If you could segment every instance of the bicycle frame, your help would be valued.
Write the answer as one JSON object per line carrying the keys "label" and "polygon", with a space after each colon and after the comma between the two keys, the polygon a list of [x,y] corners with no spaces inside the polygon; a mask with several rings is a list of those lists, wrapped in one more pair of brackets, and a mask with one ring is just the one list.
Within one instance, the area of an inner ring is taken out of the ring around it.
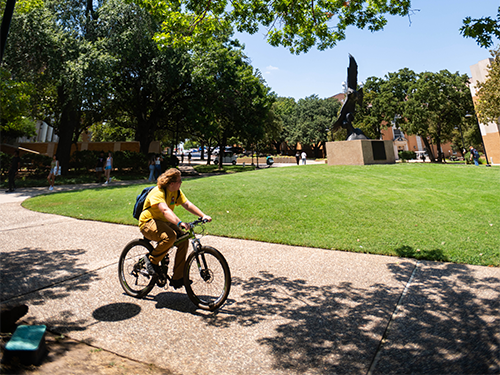
{"label": "bicycle frame", "polygon": [[[189,224],[189,228],[176,239],[173,246],[188,246],[181,243],[190,240],[193,248],[187,256],[183,275],[186,292],[190,300],[199,308],[212,311],[220,307],[226,300],[229,294],[231,283],[231,276],[227,262],[218,250],[210,246],[202,246],[201,239],[205,233],[203,229],[195,232],[194,227],[205,222],[200,219]],[[146,238],[132,240],[124,248],[120,257],[118,269],[120,284],[127,294],[133,297],[142,298],[148,294],[156,285],[161,288],[166,286],[167,282],[172,280],[169,274],[169,256],[168,252],[159,264],[160,268],[155,276],[151,277],[145,266],[145,253],[154,251],[154,243]]]}

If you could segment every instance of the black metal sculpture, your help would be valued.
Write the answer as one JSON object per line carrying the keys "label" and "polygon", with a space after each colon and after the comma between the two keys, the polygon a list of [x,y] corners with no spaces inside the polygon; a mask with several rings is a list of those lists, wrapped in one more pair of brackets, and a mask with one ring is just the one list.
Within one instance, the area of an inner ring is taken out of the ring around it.
{"label": "black metal sculpture", "polygon": [[349,53],[349,58],[350,62],[347,71],[347,98],[344,103],[339,117],[333,125],[332,132],[336,132],[341,127],[347,130],[347,140],[368,139],[359,128],[353,128],[352,122],[354,119],[355,109],[356,103],[361,105],[363,100],[363,95],[362,88],[357,91],[357,64],[354,58]]}

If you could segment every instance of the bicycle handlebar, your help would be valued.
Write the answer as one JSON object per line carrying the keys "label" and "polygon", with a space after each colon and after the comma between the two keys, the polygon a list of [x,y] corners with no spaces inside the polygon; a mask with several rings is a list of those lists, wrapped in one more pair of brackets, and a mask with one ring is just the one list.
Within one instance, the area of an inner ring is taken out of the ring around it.
{"label": "bicycle handlebar", "polygon": [[192,222],[191,222],[187,224],[191,227],[189,228],[192,229],[196,226],[202,224],[204,224],[208,222],[208,220],[200,218],[198,218],[198,219]]}

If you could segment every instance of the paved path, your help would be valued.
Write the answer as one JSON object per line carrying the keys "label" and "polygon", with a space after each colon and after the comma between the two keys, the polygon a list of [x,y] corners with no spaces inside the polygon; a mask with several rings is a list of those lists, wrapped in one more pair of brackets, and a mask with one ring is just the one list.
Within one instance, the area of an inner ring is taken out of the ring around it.
{"label": "paved path", "polygon": [[[155,288],[147,298],[138,301],[124,294],[117,279],[117,261],[124,244],[140,235],[136,227],[78,220],[54,215],[31,212],[21,207],[20,201],[48,189],[21,189],[13,194],[0,193],[0,239],[1,299],[3,304],[24,302],[29,305],[28,321],[34,324],[46,324],[50,329],[134,360],[155,364],[176,374],[419,374],[498,374],[500,370],[499,347],[500,269],[496,268],[421,261],[409,259],[288,246],[207,236],[203,241],[220,249],[228,260],[233,276],[233,285],[228,302],[215,314],[195,309],[183,291]],[[57,192],[75,187],[56,187]]]}

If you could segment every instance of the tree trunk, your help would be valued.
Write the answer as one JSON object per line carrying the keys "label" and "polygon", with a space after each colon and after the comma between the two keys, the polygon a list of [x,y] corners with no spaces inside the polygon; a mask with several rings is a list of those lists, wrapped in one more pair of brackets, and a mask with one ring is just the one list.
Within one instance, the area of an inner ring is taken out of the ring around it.
{"label": "tree trunk", "polygon": [[200,148],[201,146],[200,155],[200,160],[205,160],[204,156],[205,154],[205,146],[204,141],[200,141]]}
{"label": "tree trunk", "polygon": [[219,165],[218,169],[222,171],[224,153],[227,141],[227,136],[225,132],[223,134],[222,140],[219,145]]}
{"label": "tree trunk", "polygon": [[149,151],[149,146],[153,139],[154,131],[150,126],[148,121],[139,121],[136,129],[135,136],[135,140],[140,142],[140,151],[142,154],[147,155]]}
{"label": "tree trunk", "polygon": [[73,137],[75,129],[80,120],[80,113],[77,109],[78,107],[73,99],[66,102],[68,96],[63,86],[58,88],[58,97],[61,102],[65,102],[62,107],[61,117],[58,129],[59,140],[56,155],[61,167],[61,174],[66,175],[68,171],[71,154],[71,149],[73,141]]}
{"label": "tree trunk", "polygon": [[442,164],[443,160],[441,149],[441,143],[439,137],[438,137],[436,145],[437,147],[437,151],[438,155],[437,160],[440,164],[441,162]]}
{"label": "tree trunk", "polygon": [[421,136],[422,140],[423,140],[428,153],[429,157],[431,161],[431,162],[435,162],[435,158],[431,147],[427,138],[428,137]]}

